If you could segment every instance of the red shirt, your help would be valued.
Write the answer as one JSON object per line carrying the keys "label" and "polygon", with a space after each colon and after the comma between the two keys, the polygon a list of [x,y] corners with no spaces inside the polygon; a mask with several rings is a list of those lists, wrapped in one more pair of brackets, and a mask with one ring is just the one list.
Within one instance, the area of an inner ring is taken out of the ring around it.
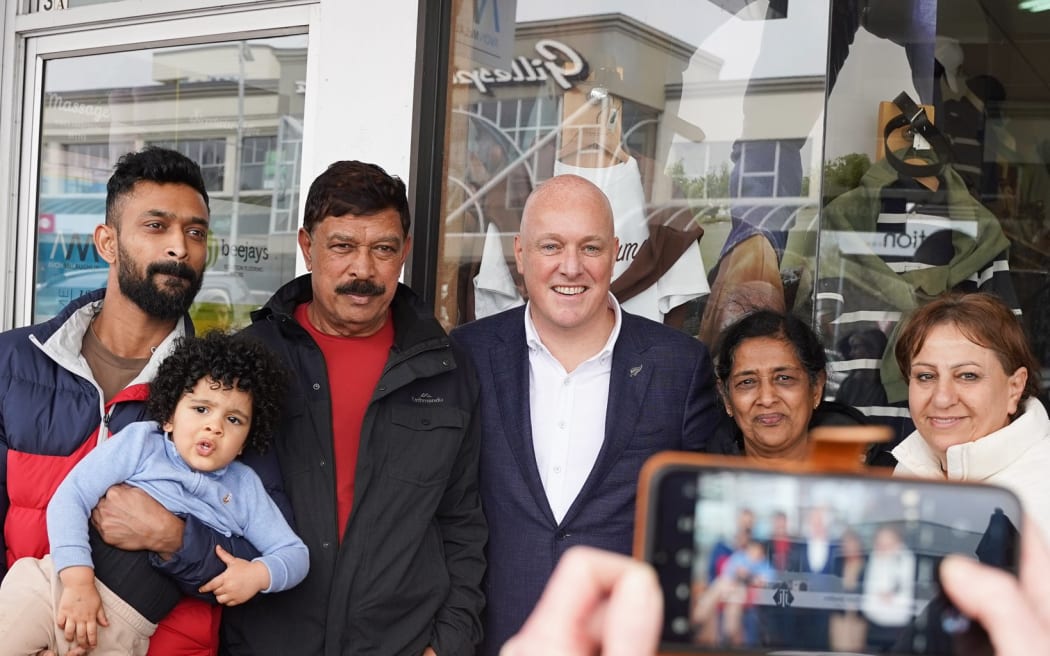
{"label": "red shirt", "polygon": [[341,541],[353,503],[355,474],[364,416],[387,361],[394,339],[393,321],[389,316],[378,332],[368,337],[342,337],[322,333],[308,320],[307,303],[297,306],[294,315],[296,321],[306,329],[322,351],[325,359],[331,396],[333,445],[335,465],[338,522]]}
{"label": "red shirt", "polygon": [[770,555],[775,569],[780,570],[786,570],[789,562],[791,547],[791,541],[785,537],[776,537],[771,540],[772,553]]}

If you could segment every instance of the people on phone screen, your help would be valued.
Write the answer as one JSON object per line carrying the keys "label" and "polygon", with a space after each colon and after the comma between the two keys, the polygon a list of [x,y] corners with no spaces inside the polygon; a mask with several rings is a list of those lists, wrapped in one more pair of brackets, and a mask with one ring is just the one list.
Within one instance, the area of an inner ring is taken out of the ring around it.
{"label": "people on phone screen", "polygon": [[[520,631],[505,644],[500,656],[522,656],[541,653],[555,653],[565,656],[590,656],[596,652],[608,656],[655,656],[662,620],[662,595],[654,571],[646,564],[621,555],[576,546],[560,561],[540,600]],[[1037,656],[1050,654],[1050,587],[1044,583],[1050,579],[1050,553],[1044,539],[1034,530],[1023,535],[1020,578],[962,556],[948,556],[939,570],[945,592],[960,610],[986,627],[997,656]]]}

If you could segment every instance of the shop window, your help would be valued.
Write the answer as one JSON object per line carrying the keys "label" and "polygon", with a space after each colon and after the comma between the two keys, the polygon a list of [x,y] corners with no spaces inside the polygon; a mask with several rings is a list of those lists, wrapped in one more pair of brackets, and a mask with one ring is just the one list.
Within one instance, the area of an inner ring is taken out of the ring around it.
{"label": "shop window", "polygon": [[274,167],[272,191],[273,202],[270,208],[270,233],[290,235],[293,239],[299,227],[299,183],[301,164],[303,125],[301,120],[291,116],[283,116],[278,123],[278,131],[273,161]]}
{"label": "shop window", "polygon": [[72,299],[105,284],[106,264],[96,253],[91,239],[95,226],[105,221],[106,183],[119,157],[150,144],[170,148],[186,155],[200,164],[210,198],[211,220],[207,264],[202,289],[191,312],[200,331],[212,328],[234,329],[248,324],[250,311],[261,305],[280,285],[294,277],[303,127],[303,81],[306,69],[306,34],[53,59],[45,63],[42,109],[34,305],[34,323],[50,318]]}
{"label": "shop window", "polygon": [[242,142],[241,171],[240,186],[241,190],[257,190],[269,188],[273,188],[274,181],[277,140],[275,136],[265,136],[261,137],[245,137]]}
{"label": "shop window", "polygon": [[[833,0],[829,53],[829,82],[820,249],[802,279],[799,310],[813,319],[833,360],[828,392],[835,399],[861,408],[875,421],[892,425],[898,440],[913,429],[907,406],[908,387],[893,358],[897,330],[909,312],[944,292],[982,292],[996,295],[1019,314],[1030,333],[1044,372],[1028,372],[1046,381],[1050,366],[1050,321],[1047,316],[1050,261],[1050,175],[1048,171],[1050,108],[1050,12],[1027,11],[1027,3],[1005,0],[966,2],[927,0],[868,4],[863,12],[856,1]],[[892,128],[903,107],[911,120]]]}
{"label": "shop window", "polygon": [[674,197],[711,200],[722,199],[726,202],[726,211],[728,211],[728,200],[730,196],[729,175],[732,163],[731,159],[732,143],[722,143],[704,142],[702,143],[681,143],[673,145],[669,159],[672,163],[669,172],[674,182],[673,189]]}
{"label": "shop window", "polygon": [[196,162],[200,165],[206,187],[209,192],[223,191],[226,162],[226,139],[195,139],[151,141],[150,144],[180,152]]}
{"label": "shop window", "polygon": [[[769,307],[801,316],[819,332],[832,362],[825,396],[853,405],[903,435],[909,420],[892,354],[894,328],[907,312],[946,290],[985,291],[998,295],[1022,317],[1037,350],[1044,381],[1050,381],[1050,110],[1050,12],[1015,0],[865,2],[859,1],[703,0],[685,5],[623,8],[622,3],[592,3],[592,13],[547,3],[517,0],[514,22],[502,13],[500,28],[486,13],[497,3],[457,3],[451,51],[443,169],[447,174],[433,296],[439,319],[449,327],[525,303],[511,248],[527,193],[554,174],[571,171],[596,181],[613,199],[620,242],[643,244],[653,223],[704,233],[684,251],[664,255],[673,266],[648,270],[658,281],[645,295],[619,298],[626,309],[676,326],[712,346],[722,328],[751,308]],[[885,133],[901,92],[924,109],[939,138],[914,139],[915,125]],[[594,135],[591,157],[566,157],[566,147],[585,132]],[[632,211],[618,209],[629,180],[640,200]],[[935,165],[925,176],[893,164],[897,160]],[[679,292],[672,305],[662,291],[673,280]],[[636,262],[624,260],[613,273],[617,278]]]}
{"label": "shop window", "polygon": [[[515,3],[455,3],[444,161],[438,169],[447,171],[433,296],[438,317],[448,328],[525,302],[511,247],[526,196],[539,184],[556,174],[572,172],[592,179],[612,197],[619,240],[627,246],[613,274],[618,279],[629,271],[653,282],[650,287],[619,290],[625,309],[674,326],[709,342],[734,315],[706,310],[713,286],[730,293],[742,272],[719,266],[724,256],[758,233],[773,255],[765,275],[783,307],[793,292],[798,264],[813,256],[814,249],[820,173],[819,118],[823,109],[829,5],[825,2],[792,3],[781,1],[702,2],[649,7],[597,3],[592,13],[539,1],[519,0]],[[653,261],[634,257],[656,230],[673,231],[675,246],[662,246]],[[718,266],[724,277],[720,288],[712,273]]]}
{"label": "shop window", "polygon": [[63,193],[82,193],[104,191],[106,181],[111,173],[113,161],[109,143],[74,143],[61,145],[63,162],[61,175],[55,180],[63,186],[59,191]]}

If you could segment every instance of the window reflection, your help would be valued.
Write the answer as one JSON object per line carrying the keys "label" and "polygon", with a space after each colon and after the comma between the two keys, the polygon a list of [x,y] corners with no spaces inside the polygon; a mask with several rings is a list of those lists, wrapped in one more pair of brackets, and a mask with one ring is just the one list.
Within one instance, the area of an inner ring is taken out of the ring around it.
{"label": "window reflection", "polygon": [[[834,362],[828,390],[836,399],[863,408],[872,418],[896,427],[898,439],[913,429],[907,410],[907,385],[894,363],[895,329],[911,310],[946,290],[996,294],[1023,317],[1044,366],[1050,365],[1045,309],[1048,298],[1046,215],[1050,179],[1045,156],[1045,106],[1050,94],[1046,54],[1050,14],[1025,12],[1019,3],[1005,0],[952,2],[929,0],[870,4],[865,11],[856,0],[833,0],[830,68],[837,78],[828,98],[824,205],[820,250],[813,263],[813,282],[802,281],[813,301],[798,308],[812,314]],[[923,114],[894,130],[892,121],[901,113],[901,92],[925,109]],[[921,117],[934,124],[926,133]]]}
{"label": "window reflection", "polygon": [[[707,341],[741,309],[765,302],[770,293],[781,307],[795,286],[782,282],[781,265],[786,249],[800,253],[788,263],[788,279],[796,282],[798,263],[812,255],[817,240],[800,235],[788,246],[788,234],[815,232],[821,145],[819,139],[823,101],[828,5],[821,2],[702,2],[645,8],[632,3],[606,2],[603,13],[587,14],[548,0],[520,0],[516,3],[463,3],[454,19],[448,145],[445,164],[448,177],[436,297],[438,318],[449,327],[526,302],[511,250],[525,198],[537,184],[558,173],[575,173],[596,182],[611,198],[620,243],[613,288],[625,309],[673,325]],[[516,9],[515,21],[495,16],[496,7]]]}
{"label": "window reflection", "polygon": [[[590,15],[552,0],[518,0],[513,25],[496,28],[492,3],[466,2],[454,19],[446,199],[436,297],[439,317],[449,327],[526,301],[510,249],[524,199],[533,187],[556,173],[573,172],[591,178],[616,198],[634,193],[634,209],[617,210],[617,230],[623,245],[614,290],[628,309],[679,327],[711,345],[722,327],[755,307],[771,307],[804,316],[822,334],[832,364],[826,393],[903,432],[910,430],[902,379],[892,357],[895,328],[909,310],[948,289],[997,293],[1021,314],[1050,379],[1050,146],[1046,126],[1050,96],[1050,11],[1030,11],[1014,0],[944,0],[791,2],[755,0],[711,0],[647,8],[606,0]],[[935,130],[927,141],[915,140],[916,124],[884,129],[902,110],[893,102],[902,92],[923,107]],[[631,307],[645,289],[654,301]]]}
{"label": "window reflection", "polygon": [[251,190],[272,189],[275,181],[274,174],[276,165],[277,145],[276,136],[263,136],[259,137],[245,137],[243,141],[241,163],[240,190]]}
{"label": "window reflection", "polygon": [[37,232],[35,322],[51,317],[73,298],[104,285],[106,264],[96,255],[92,241],[94,226],[105,221],[105,186],[116,160],[123,154],[151,144],[177,150],[200,164],[211,201],[211,226],[207,265],[202,289],[191,311],[199,330],[236,328],[248,324],[250,311],[262,304],[277,287],[294,276],[307,36],[299,35],[184,47],[153,49],[52,60],[45,67]]}
{"label": "window reflection", "polygon": [[147,145],[153,145],[177,151],[195,161],[200,166],[206,189],[210,192],[223,191],[224,187],[226,144],[226,138],[215,138],[211,139],[150,140]]}

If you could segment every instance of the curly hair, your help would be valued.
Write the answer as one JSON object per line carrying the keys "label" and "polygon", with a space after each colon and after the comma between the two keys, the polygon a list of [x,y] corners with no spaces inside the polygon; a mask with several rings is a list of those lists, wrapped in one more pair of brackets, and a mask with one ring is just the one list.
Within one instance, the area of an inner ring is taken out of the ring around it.
{"label": "curly hair", "polygon": [[207,377],[219,383],[226,390],[236,389],[252,395],[252,415],[249,433],[245,446],[260,453],[265,452],[269,447],[271,435],[279,420],[282,396],[285,390],[286,371],[275,355],[261,343],[247,336],[213,331],[197,337],[185,337],[179,340],[174,350],[160,365],[156,376],[151,383],[147,409],[151,418],[162,424],[171,419],[178,403],[185,394],[193,390],[199,381]]}

